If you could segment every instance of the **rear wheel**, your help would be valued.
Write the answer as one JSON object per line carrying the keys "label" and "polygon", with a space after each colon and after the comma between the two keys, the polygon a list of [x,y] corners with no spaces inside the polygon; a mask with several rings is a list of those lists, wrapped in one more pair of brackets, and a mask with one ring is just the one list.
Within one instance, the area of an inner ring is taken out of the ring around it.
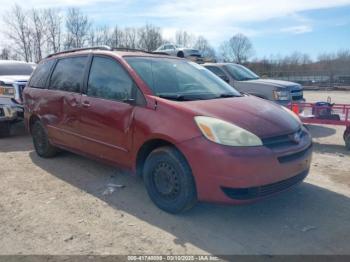
{"label": "rear wheel", "polygon": [[177,53],[177,56],[181,58],[184,58],[184,53],[181,51]]}
{"label": "rear wheel", "polygon": [[48,136],[46,130],[40,121],[36,121],[32,126],[31,131],[34,145],[36,153],[41,157],[45,158],[49,158],[55,156],[59,150],[49,142]]}
{"label": "rear wheel", "polygon": [[170,213],[181,213],[193,207],[197,201],[197,197],[195,185],[191,170],[185,158],[178,150],[173,147],[163,147],[156,149],[150,154],[146,160],[143,175],[146,188],[151,199],[160,209]]}
{"label": "rear wheel", "polygon": [[350,150],[350,132],[346,132],[344,133],[344,137],[345,145],[347,150]]}
{"label": "rear wheel", "polygon": [[11,135],[11,123],[9,122],[0,122],[0,138],[3,137],[7,137]]}

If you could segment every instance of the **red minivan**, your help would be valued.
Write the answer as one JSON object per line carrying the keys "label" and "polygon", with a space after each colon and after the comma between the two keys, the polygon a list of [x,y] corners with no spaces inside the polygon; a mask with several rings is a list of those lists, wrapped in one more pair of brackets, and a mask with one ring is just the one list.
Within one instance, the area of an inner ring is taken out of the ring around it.
{"label": "red minivan", "polygon": [[302,181],[308,173],[312,154],[312,141],[310,135],[295,115],[287,109],[257,97],[240,94],[225,82],[203,67],[187,60],[163,55],[132,51],[115,51],[103,47],[68,51],[52,55],[42,61],[37,67],[24,91],[25,118],[27,127],[32,135],[36,153],[42,157],[53,157],[60,148],[126,168],[143,177],[146,188],[151,199],[159,208],[172,213],[182,212],[194,206],[197,201],[238,204],[257,200],[288,188]]}

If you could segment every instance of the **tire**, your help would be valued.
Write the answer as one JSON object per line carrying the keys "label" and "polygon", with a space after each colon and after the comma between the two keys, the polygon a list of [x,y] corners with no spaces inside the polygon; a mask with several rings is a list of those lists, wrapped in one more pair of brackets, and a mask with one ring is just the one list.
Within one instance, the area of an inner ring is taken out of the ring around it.
{"label": "tire", "polygon": [[181,51],[177,53],[177,57],[184,58],[184,53]]}
{"label": "tire", "polygon": [[32,126],[31,130],[33,141],[34,147],[37,154],[41,157],[45,158],[49,158],[53,157],[57,154],[58,150],[57,148],[52,145],[49,141],[48,136],[46,130],[40,121],[36,121]]}
{"label": "tire", "polygon": [[9,122],[0,122],[0,138],[7,137],[11,135],[11,123]]}
{"label": "tire", "polygon": [[161,209],[169,213],[175,214],[183,212],[192,208],[197,203],[197,194],[194,179],[190,168],[185,158],[178,150],[173,147],[167,147],[169,146],[156,149],[150,153],[150,154],[147,158],[145,163],[143,176],[146,189],[152,201]]}
{"label": "tire", "polygon": [[347,150],[350,150],[350,134],[348,131],[347,135],[345,132],[344,135],[345,146]]}

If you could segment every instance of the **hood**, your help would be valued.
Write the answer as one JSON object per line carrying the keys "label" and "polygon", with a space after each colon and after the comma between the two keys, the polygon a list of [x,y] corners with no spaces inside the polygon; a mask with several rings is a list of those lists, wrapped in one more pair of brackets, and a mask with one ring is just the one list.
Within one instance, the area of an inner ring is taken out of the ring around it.
{"label": "hood", "polygon": [[247,83],[248,84],[253,84],[264,85],[273,86],[277,87],[282,88],[292,87],[296,89],[302,89],[302,87],[300,84],[293,82],[285,81],[281,80],[265,79],[258,79],[254,80],[240,81],[239,83],[243,84]]}
{"label": "hood", "polygon": [[185,102],[181,102],[181,105],[187,109],[192,111],[195,115],[208,116],[217,118],[232,123],[249,131],[255,134],[261,138],[264,138],[282,135],[294,132],[299,129],[300,125],[298,121],[295,119],[280,106],[272,102],[252,96],[245,96],[241,97],[228,98],[208,100],[201,100]]}
{"label": "hood", "polygon": [[28,75],[10,75],[6,76],[6,75],[4,76],[0,76],[0,81],[4,82],[6,84],[13,84],[15,82],[27,82],[29,80],[30,76]]}

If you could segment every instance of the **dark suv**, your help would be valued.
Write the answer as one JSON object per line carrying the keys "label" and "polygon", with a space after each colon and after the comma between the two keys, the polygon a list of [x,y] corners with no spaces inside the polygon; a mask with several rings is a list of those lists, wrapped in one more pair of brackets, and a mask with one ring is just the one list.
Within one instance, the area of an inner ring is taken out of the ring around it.
{"label": "dark suv", "polygon": [[233,88],[202,66],[179,58],[140,52],[123,52],[97,48],[88,50],[75,50],[50,56],[39,64],[24,91],[26,125],[31,132],[36,152],[40,157],[52,157],[61,148],[126,168],[143,177],[148,194],[157,206],[169,212],[176,213],[191,208],[197,200],[235,204],[253,201],[286,189],[302,181],[308,173],[311,159],[312,146],[310,136],[296,116],[286,108],[254,96],[242,95]]}

